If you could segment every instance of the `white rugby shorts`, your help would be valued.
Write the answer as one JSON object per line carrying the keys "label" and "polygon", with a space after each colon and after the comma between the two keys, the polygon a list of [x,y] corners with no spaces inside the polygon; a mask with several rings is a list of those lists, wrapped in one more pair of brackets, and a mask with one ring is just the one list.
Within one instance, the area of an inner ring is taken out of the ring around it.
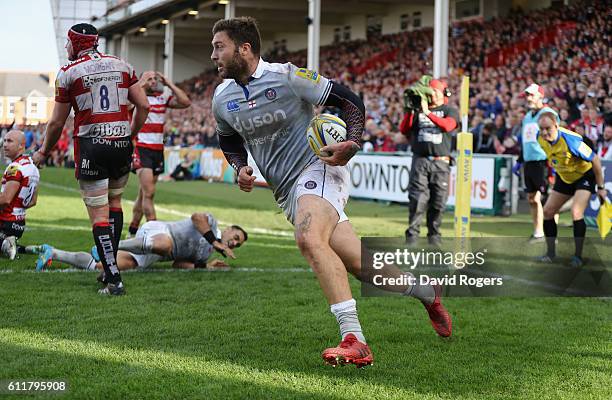
{"label": "white rugby shorts", "polygon": [[[165,223],[158,221],[149,221],[142,225],[138,230],[135,237],[140,238],[147,238],[149,239],[158,234],[166,234],[171,235]],[[130,255],[136,260],[138,268],[146,268],[158,261],[162,260],[163,256],[151,253],[147,254],[135,254],[130,252]]]}
{"label": "white rugby shorts", "polygon": [[344,211],[349,195],[349,184],[350,174],[348,166],[331,166],[326,164],[320,160],[316,161],[304,169],[298,178],[285,204],[281,206],[288,220],[293,224],[296,216],[298,199],[302,196],[308,194],[318,196],[328,201],[334,208],[337,212],[339,217],[338,223],[348,220],[348,218]]}

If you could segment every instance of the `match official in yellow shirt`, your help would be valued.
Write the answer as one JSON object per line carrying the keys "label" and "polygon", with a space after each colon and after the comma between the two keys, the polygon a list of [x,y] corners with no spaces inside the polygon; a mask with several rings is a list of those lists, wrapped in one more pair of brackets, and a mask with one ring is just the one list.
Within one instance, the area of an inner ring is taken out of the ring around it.
{"label": "match official in yellow shirt", "polygon": [[539,131],[537,140],[544,151],[556,172],[555,181],[553,189],[544,206],[544,230],[547,246],[547,254],[540,259],[544,262],[551,262],[556,255],[555,244],[557,233],[557,224],[554,217],[566,201],[573,197],[572,212],[575,247],[575,254],[572,258],[570,265],[577,268],[583,264],[582,255],[582,249],[586,232],[586,225],[583,216],[591,196],[596,190],[601,202],[606,200],[607,194],[604,185],[604,180],[600,158],[582,140],[581,135],[558,126],[556,114],[552,112],[546,112],[541,114],[538,120]]}

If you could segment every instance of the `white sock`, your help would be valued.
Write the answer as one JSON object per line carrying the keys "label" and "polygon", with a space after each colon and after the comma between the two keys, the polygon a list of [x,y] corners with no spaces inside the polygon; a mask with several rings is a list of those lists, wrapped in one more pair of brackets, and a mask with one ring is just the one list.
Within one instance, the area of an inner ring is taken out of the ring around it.
{"label": "white sock", "polygon": [[415,284],[413,285],[409,285],[408,289],[404,293],[405,296],[411,296],[416,298],[427,304],[431,304],[435,299],[435,291],[433,285],[423,285],[419,284],[419,280],[412,274],[406,271],[405,274],[414,278]]}
{"label": "white sock", "polygon": [[38,253],[40,246],[36,245],[27,245],[29,246],[25,246],[25,253],[28,254],[38,254]]}
{"label": "white sock", "polygon": [[541,231],[534,231],[533,235],[535,238],[539,238],[544,237],[544,233]]}
{"label": "white sock", "polygon": [[86,270],[95,270],[96,263],[92,256],[88,253],[82,252],[69,252],[56,249],[53,249],[52,256],[53,260],[55,260],[66,263],[78,268]]}
{"label": "white sock", "polygon": [[354,334],[359,341],[363,343],[366,343],[359,320],[358,319],[356,307],[356,300],[351,299],[340,303],[334,304],[330,306],[331,311],[335,316],[339,325],[342,338],[343,339],[350,333]]}

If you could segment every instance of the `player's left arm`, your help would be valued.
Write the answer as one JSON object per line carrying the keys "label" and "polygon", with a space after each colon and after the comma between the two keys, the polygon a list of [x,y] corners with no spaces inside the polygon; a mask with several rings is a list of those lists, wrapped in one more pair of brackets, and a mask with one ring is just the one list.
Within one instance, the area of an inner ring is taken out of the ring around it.
{"label": "player's left arm", "polygon": [[328,157],[320,157],[321,160],[330,165],[346,165],[353,155],[361,149],[362,136],[365,126],[365,107],[361,99],[349,89],[320,75],[315,71],[308,70],[304,68],[298,68],[289,63],[288,84],[294,94],[302,100],[313,105],[335,106],[341,110],[341,117],[347,125],[347,141],[322,147],[320,151],[326,151],[333,154]]}
{"label": "player's left arm", "polygon": [[208,243],[212,245],[215,250],[220,253],[224,256],[228,256],[231,258],[236,258],[232,250],[218,239],[213,232],[209,220],[209,214],[203,213],[194,213],[191,217],[192,222],[197,231],[205,238]]}
{"label": "player's left arm", "polygon": [[0,194],[0,209],[2,209],[9,205],[14,198],[17,194],[20,188],[20,182],[16,180],[8,180],[4,186],[4,190]]}
{"label": "player's left arm", "polygon": [[158,76],[161,80],[163,84],[169,88],[174,93],[167,105],[170,108],[177,109],[181,109],[189,107],[192,104],[187,94],[181,89],[168,79],[162,74],[158,72]]}
{"label": "player's left arm", "polygon": [[347,128],[347,137],[346,141],[322,147],[320,151],[333,153],[328,157],[320,157],[322,161],[330,165],[346,165],[351,158],[361,149],[362,143],[362,136],[365,126],[365,105],[359,96],[346,87],[331,80],[331,90],[323,105],[338,107],[341,111],[341,118],[345,121]]}

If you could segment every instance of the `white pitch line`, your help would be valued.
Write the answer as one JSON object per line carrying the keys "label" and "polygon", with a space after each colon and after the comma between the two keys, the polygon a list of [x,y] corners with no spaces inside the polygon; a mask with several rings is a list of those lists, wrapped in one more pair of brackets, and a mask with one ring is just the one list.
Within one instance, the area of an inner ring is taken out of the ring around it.
{"label": "white pitch line", "polygon": [[[245,226],[244,228],[249,232],[281,237],[289,237],[293,238],[294,236],[293,232],[282,230],[267,229],[255,227]],[[171,215],[187,218],[191,216],[191,213],[188,213],[177,210],[157,205],[154,207],[159,211]],[[47,182],[40,182],[39,184],[43,186],[80,194],[80,190],[74,188]],[[227,226],[234,225],[224,221],[218,220],[221,225]],[[134,205],[134,201],[122,199],[122,201],[130,205]]]}
{"label": "white pitch line", "polygon": [[46,230],[50,230],[54,231],[61,230],[78,231],[91,232],[91,228],[89,227],[74,226],[70,226],[54,224],[42,224],[30,223],[29,221],[26,227],[26,231]]}

